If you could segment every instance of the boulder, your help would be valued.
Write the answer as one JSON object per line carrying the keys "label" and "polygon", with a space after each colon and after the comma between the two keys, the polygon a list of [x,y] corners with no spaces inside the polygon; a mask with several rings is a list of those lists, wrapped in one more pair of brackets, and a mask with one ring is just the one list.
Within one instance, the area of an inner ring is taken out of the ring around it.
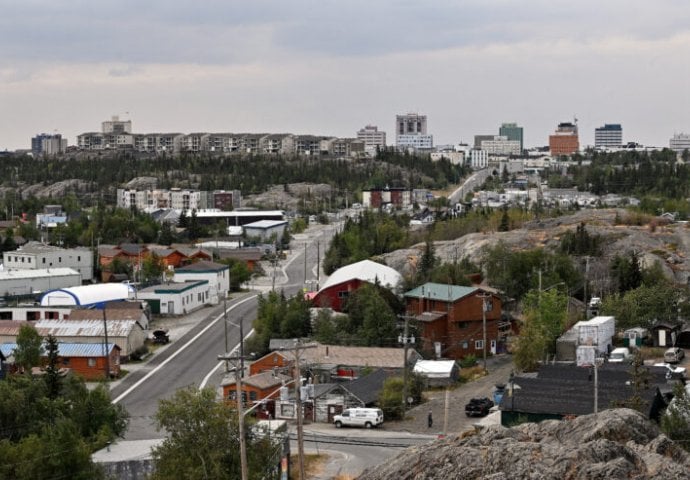
{"label": "boulder", "polygon": [[596,415],[586,415],[570,420],[523,424],[512,428],[492,426],[474,435],[452,436],[426,445],[409,448],[385,464],[365,470],[358,480],[490,480],[515,479],[548,480],[602,480],[630,478],[642,480],[690,479],[690,454],[659,432],[658,428],[637,411],[626,409],[608,409]]}

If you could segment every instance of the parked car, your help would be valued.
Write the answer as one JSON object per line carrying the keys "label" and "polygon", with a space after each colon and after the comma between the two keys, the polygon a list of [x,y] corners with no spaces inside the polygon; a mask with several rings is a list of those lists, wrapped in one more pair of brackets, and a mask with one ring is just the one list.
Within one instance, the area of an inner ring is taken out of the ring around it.
{"label": "parked car", "polygon": [[667,363],[677,363],[681,361],[684,357],[684,350],[678,347],[672,347],[667,350],[664,354],[664,361]]}
{"label": "parked car", "polygon": [[631,359],[631,354],[629,349],[625,347],[621,347],[615,349],[610,353],[608,362],[613,363],[618,363],[629,362]]}
{"label": "parked car", "polygon": [[345,426],[356,426],[368,428],[375,427],[383,423],[383,413],[381,409],[375,408],[351,408],[344,410],[342,414],[334,416],[334,425],[338,428]]}
{"label": "parked car", "polygon": [[473,416],[477,416],[482,417],[486,416],[494,405],[493,401],[486,397],[482,398],[473,398],[466,404],[465,409],[466,416],[470,417]]}
{"label": "parked car", "polygon": [[152,334],[153,334],[153,343],[156,344],[165,344],[169,343],[170,339],[169,338],[168,332],[169,331],[160,329],[158,330],[154,330]]}
{"label": "parked car", "polygon": [[657,363],[653,365],[655,367],[664,368],[666,372],[666,378],[669,379],[683,379],[683,380],[687,378],[686,374],[687,374],[686,368],[682,367],[675,367],[666,363]]}
{"label": "parked car", "polygon": [[601,306],[601,298],[599,297],[593,297],[590,299],[589,306],[591,308],[597,308]]}

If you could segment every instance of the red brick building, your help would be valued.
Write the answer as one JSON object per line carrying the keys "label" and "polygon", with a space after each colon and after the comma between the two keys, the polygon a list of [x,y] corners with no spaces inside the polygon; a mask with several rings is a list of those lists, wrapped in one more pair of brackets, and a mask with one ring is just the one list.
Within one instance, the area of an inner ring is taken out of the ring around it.
{"label": "red brick building", "polygon": [[568,123],[560,123],[555,133],[549,136],[549,145],[552,156],[571,155],[579,151],[579,144],[578,129],[576,124]]}
{"label": "red brick building", "polygon": [[502,310],[500,296],[475,287],[468,287],[443,284],[427,283],[405,293],[406,315],[413,320],[418,329],[420,337],[415,348],[429,352],[435,352],[440,347],[440,356],[444,358],[459,359],[470,355],[483,356],[484,346],[483,308],[486,307],[486,354],[498,352],[501,338],[499,327]]}

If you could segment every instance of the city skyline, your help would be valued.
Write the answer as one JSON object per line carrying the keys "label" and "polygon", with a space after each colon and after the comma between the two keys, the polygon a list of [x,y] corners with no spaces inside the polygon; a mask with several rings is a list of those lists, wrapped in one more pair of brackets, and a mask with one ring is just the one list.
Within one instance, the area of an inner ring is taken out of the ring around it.
{"label": "city skyline", "polygon": [[420,2],[338,2],[211,1],[201,4],[179,0],[101,4],[89,2],[12,2],[1,0],[3,15],[0,19],[0,50],[3,60],[0,70],[0,150],[28,149],[35,134],[58,132],[74,146],[78,134],[97,130],[101,122],[113,115],[132,120],[134,132],[287,132],[352,138],[364,125],[375,125],[388,134],[388,145],[394,144],[395,116],[411,112],[426,115],[434,144],[471,143],[474,135],[497,134],[502,123],[513,121],[524,128],[524,147],[544,146],[557,124],[579,118],[580,145],[594,145],[594,129],[610,122],[623,125],[625,140],[664,148],[674,133],[690,132],[690,96],[683,94],[690,67],[690,5],[674,0],[657,1],[559,2],[540,0],[519,3],[500,0],[434,3],[432,7]]}

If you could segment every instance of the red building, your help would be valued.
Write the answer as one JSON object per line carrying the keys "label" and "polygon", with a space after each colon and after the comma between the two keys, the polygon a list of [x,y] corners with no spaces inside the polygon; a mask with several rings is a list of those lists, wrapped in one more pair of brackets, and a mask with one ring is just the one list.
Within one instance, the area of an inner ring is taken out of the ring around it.
{"label": "red building", "polygon": [[578,129],[576,124],[568,123],[561,123],[554,134],[550,135],[549,140],[549,145],[552,156],[571,155],[579,151],[579,144]]}
{"label": "red building", "polygon": [[[280,387],[285,384],[292,381],[292,377],[280,373],[269,371],[256,374],[243,378],[240,386],[242,394],[242,404],[250,406],[256,402],[268,399],[275,399],[279,397],[280,393]],[[237,396],[237,387],[234,374],[225,378],[221,384],[223,391],[223,398],[235,403]]]}
{"label": "red building", "polygon": [[376,284],[382,287],[392,289],[398,286],[402,281],[402,276],[392,268],[369,260],[365,260],[341,268],[333,273],[319,290],[312,300],[315,307],[329,307],[336,311],[342,311],[345,303],[350,294],[357,290],[363,283]]}
{"label": "red building", "polygon": [[502,332],[499,326],[501,315],[501,299],[497,295],[478,288],[434,283],[427,283],[405,293],[406,313],[408,317],[414,320],[419,330],[420,340],[417,344],[417,348],[429,352],[440,352],[442,358],[458,359],[471,355],[482,357],[484,352],[484,332],[483,309],[486,314],[486,353],[497,353],[502,347]]}

